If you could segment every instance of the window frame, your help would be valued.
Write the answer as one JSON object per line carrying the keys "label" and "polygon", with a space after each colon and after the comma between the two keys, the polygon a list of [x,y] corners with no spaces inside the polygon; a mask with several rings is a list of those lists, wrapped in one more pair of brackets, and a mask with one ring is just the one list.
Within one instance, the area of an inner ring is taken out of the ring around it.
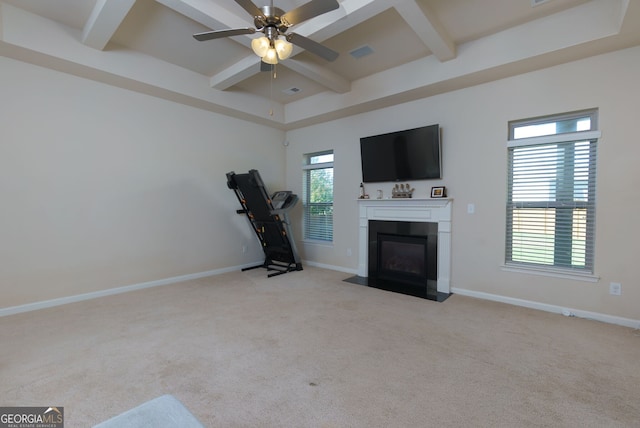
{"label": "window frame", "polygon": [[[303,204],[302,228],[303,236],[303,241],[313,243],[330,245],[333,244],[334,234],[333,209],[335,201],[334,194],[335,184],[334,186],[333,178],[335,155],[334,150],[330,149],[317,152],[309,153],[303,155],[303,196],[302,200]],[[332,195],[330,203],[324,202],[313,203],[309,201],[311,190],[311,171],[316,170],[327,169],[332,168]],[[317,235],[314,235],[310,229],[309,218],[309,210],[312,206],[316,206],[331,207],[331,213],[330,230],[327,234],[326,230],[321,234],[327,236],[331,239],[323,239]],[[332,155],[334,160],[327,162],[311,163],[311,160],[316,157],[326,156],[324,155]]]}
{"label": "window frame", "polygon": [[[508,123],[508,152],[505,239],[504,270],[572,278],[594,282],[598,279],[594,274],[595,248],[595,225],[597,149],[601,133],[598,129],[598,109],[591,109],[574,112],[551,115],[528,119],[512,121]],[[589,156],[587,179],[587,201],[579,201],[573,196],[569,206],[566,199],[557,199],[555,195],[561,192],[562,186],[559,179],[554,179],[554,200],[518,201],[513,200],[514,167],[513,163],[515,150],[532,146],[561,148],[569,153],[565,161],[559,161],[555,165],[563,168],[557,170],[563,172],[572,171],[570,183],[563,189],[575,192],[576,170],[571,168],[576,159],[577,144],[584,142],[589,144],[587,152]],[[515,260],[512,253],[514,242],[514,208],[546,209],[554,209],[553,241],[554,247],[571,242],[573,238],[566,238],[572,231],[559,232],[561,225],[567,225],[554,219],[569,215],[575,216],[575,209],[585,209],[586,220],[584,252],[584,267],[576,266],[572,263],[573,252],[563,259],[554,249],[552,264]],[[529,126],[574,121],[576,125],[581,118],[590,118],[590,126],[588,130],[555,131],[555,133],[541,134],[534,136],[516,137],[516,129]]]}

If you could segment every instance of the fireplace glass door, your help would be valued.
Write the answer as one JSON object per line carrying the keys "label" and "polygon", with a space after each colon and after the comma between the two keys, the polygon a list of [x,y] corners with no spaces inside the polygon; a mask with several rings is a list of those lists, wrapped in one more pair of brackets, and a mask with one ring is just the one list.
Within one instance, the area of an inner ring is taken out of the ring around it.
{"label": "fireplace glass door", "polygon": [[427,236],[407,236],[392,234],[386,234],[380,233],[378,236],[378,263],[377,272],[380,279],[416,284],[421,284],[426,286],[427,274]]}

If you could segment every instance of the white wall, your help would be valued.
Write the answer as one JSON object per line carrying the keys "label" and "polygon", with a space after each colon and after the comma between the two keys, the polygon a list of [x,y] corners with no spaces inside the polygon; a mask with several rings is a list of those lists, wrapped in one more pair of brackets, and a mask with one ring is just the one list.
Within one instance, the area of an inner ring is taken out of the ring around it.
{"label": "white wall", "polygon": [[[637,103],[640,96],[640,47],[636,47],[380,110],[288,132],[286,186],[301,195],[301,166],[303,154],[326,149],[335,150],[335,186],[334,243],[330,247],[299,242],[303,259],[353,272],[357,269],[358,216],[356,202],[361,175],[359,137],[437,123],[443,128],[443,180],[413,182],[417,197],[428,197],[431,186],[445,185],[453,201],[452,244],[452,287],[627,318],[640,320],[640,269],[637,259],[640,249],[637,213],[640,209],[640,171],[637,166],[640,153],[637,135]],[[595,283],[502,271],[504,261],[507,123],[512,120],[584,109],[598,107],[601,133],[598,156],[596,248],[595,272],[601,279]],[[622,297],[609,296],[608,288],[611,281],[622,283]],[[392,183],[381,185],[368,184],[367,191],[373,195],[381,187],[389,196]],[[302,237],[300,208],[295,217],[297,238]],[[476,214],[467,214],[468,203],[475,204]]]}
{"label": "white wall", "polygon": [[[302,154],[327,149],[335,149],[335,242],[329,246],[297,243],[305,260],[356,273],[358,256],[358,216],[356,202],[361,179],[359,137],[436,123],[443,127],[444,180],[413,182],[417,197],[427,197],[432,185],[446,185],[454,202],[452,287],[640,320],[637,256],[640,252],[636,219],[639,206],[640,173],[636,165],[640,150],[635,129],[640,69],[640,46],[389,108],[288,132],[289,147],[283,148],[284,132],[0,57],[0,261],[0,308],[115,288],[160,279],[237,266],[262,260],[262,253],[243,216],[235,215],[238,204],[232,191],[226,187],[225,172],[259,169],[270,190],[288,188],[301,195]],[[538,276],[503,271],[505,210],[507,121],[594,107],[599,108],[602,136],[599,149],[596,254],[596,283]],[[293,215],[296,239],[301,240],[300,204]],[[622,297],[609,296],[608,283],[622,282]],[[366,186],[371,195],[381,186],[388,195],[392,184]],[[466,214],[467,203],[476,204],[476,214]],[[249,254],[242,255],[242,245],[249,245]]]}
{"label": "white wall", "polygon": [[[234,213],[240,206],[233,192],[227,188],[225,174],[233,169],[240,174],[254,167],[259,170],[268,188],[282,188],[284,184],[284,132],[0,57],[0,308],[8,307],[251,263],[264,260],[262,251],[245,218]],[[242,254],[242,244],[251,248],[248,254]]]}

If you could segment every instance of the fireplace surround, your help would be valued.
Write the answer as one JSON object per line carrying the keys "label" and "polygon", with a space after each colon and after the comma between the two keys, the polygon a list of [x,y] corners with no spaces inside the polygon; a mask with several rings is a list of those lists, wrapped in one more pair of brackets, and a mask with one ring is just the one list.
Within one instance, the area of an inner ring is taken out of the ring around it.
{"label": "fireplace surround", "polygon": [[[450,295],[451,246],[451,222],[452,200],[448,198],[437,199],[359,199],[359,252],[358,275],[350,281],[385,289],[441,301]],[[413,235],[426,237],[425,248],[427,252],[424,292],[415,293],[415,284],[406,285],[408,281],[391,281],[391,287],[384,273],[382,282],[379,273],[373,273],[369,262],[371,258],[378,257],[380,249],[372,237],[381,235],[394,235],[402,237],[398,241]],[[387,228],[370,235],[370,227],[378,228],[378,224],[392,224],[400,225],[389,233]],[[437,252],[435,257],[428,258],[429,250]],[[427,296],[427,285],[430,291]]]}

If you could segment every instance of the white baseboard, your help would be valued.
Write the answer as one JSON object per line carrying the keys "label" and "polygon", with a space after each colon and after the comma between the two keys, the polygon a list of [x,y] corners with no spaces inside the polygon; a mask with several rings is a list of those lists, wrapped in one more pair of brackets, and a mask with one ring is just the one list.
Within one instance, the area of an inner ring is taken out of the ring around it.
{"label": "white baseboard", "polygon": [[190,274],[173,277],[151,281],[125,286],[76,295],[37,302],[5,308],[0,308],[0,317],[47,308],[107,296],[138,290],[148,288],[172,284],[185,281],[207,277],[240,270],[243,268],[256,265],[257,262],[245,265],[225,268]]}
{"label": "white baseboard", "polygon": [[[0,309],[0,317],[52,307],[107,296],[148,288],[172,284],[221,274],[240,270],[247,267],[255,266],[257,262],[243,265],[178,276],[99,291],[15,306]],[[450,291],[453,293],[481,299],[505,303],[553,313],[566,314],[580,318],[590,319],[607,323],[633,328],[640,329],[640,320],[631,319],[604,314],[526,300],[453,287]],[[307,265],[356,275],[358,270],[314,262],[304,261]]]}
{"label": "white baseboard", "polygon": [[338,266],[324,264],[305,260],[303,260],[303,267],[305,264],[307,265],[321,268],[331,270],[347,273],[355,275],[357,274],[357,269],[350,269]]}
{"label": "white baseboard", "polygon": [[604,314],[565,307],[509,297],[487,293],[453,287],[451,290],[452,293],[487,300],[505,303],[528,308],[570,316],[574,316],[580,318],[589,319],[622,326],[638,329],[640,328],[640,320],[631,319]]}

